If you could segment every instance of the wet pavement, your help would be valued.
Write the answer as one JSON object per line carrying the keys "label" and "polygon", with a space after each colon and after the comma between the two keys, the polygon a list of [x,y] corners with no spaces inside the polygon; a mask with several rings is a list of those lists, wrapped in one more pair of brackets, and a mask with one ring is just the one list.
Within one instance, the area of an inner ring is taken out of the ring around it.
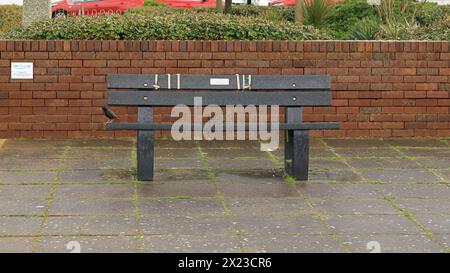
{"label": "wet pavement", "polygon": [[450,139],[439,138],[391,139],[316,139],[312,140],[309,182],[295,182],[282,171],[283,151],[261,152],[257,142],[186,142],[158,141],[156,151],[156,173],[154,182],[138,182],[134,180],[136,156],[133,139],[109,140],[30,140],[24,139],[0,141],[0,252],[70,252],[78,249],[82,252],[369,252],[373,250],[384,252],[450,252]]}

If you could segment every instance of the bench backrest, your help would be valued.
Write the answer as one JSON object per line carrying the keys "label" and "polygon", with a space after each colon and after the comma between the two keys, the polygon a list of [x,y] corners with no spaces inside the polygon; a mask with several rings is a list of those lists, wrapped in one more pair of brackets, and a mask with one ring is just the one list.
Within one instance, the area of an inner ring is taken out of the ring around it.
{"label": "bench backrest", "polygon": [[276,105],[293,107],[310,106],[329,106],[331,102],[330,79],[329,75],[191,75],[169,74],[129,75],[124,74],[120,75],[108,75],[107,81],[108,87],[108,105],[135,106],[172,106],[180,104],[189,105],[194,105],[194,97],[201,97],[203,105],[218,105],[222,106],[229,105]]}

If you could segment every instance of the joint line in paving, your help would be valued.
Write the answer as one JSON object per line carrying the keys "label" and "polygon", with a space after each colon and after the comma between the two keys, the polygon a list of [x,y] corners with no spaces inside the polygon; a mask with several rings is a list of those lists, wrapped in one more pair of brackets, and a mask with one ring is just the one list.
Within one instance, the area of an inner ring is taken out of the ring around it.
{"label": "joint line in paving", "polygon": [[[422,164],[415,160],[410,160],[412,161],[418,166],[427,170],[437,177],[445,184],[448,186],[450,186],[450,185],[449,181],[448,181],[438,173],[431,168],[428,167]],[[403,157],[407,158],[411,157],[407,155],[397,147],[390,144],[388,144],[390,148],[398,153],[400,153]]]}
{"label": "joint line in paving", "polygon": [[[299,195],[299,196],[311,210],[313,213],[313,215],[317,217],[329,232],[328,236],[335,240],[343,252],[347,253],[351,252],[349,248],[339,239],[334,229],[326,222],[326,218],[325,214],[315,207],[312,203],[307,195],[297,188],[296,191]],[[282,170],[283,180],[289,185],[295,184],[294,178],[288,175],[286,171],[278,160],[276,156],[269,151],[265,152],[277,168]]]}
{"label": "joint line in paving", "polygon": [[134,191],[134,197],[133,201],[134,205],[134,215],[136,219],[137,229],[135,236],[136,246],[136,252],[142,252],[143,250],[143,236],[141,228],[141,221],[142,215],[139,206],[139,202],[138,185],[140,184],[135,183],[134,185],[133,183]]}
{"label": "joint line in paving", "polygon": [[40,226],[32,246],[32,253],[39,251],[39,247],[41,243],[43,234],[44,234],[45,224],[49,216],[51,207],[56,196],[57,185],[58,186],[61,179],[61,175],[64,164],[71,149],[71,146],[65,146],[61,157],[58,161],[58,167],[56,171],[56,175],[54,183],[51,184],[50,192],[47,198],[47,204],[43,214]]}
{"label": "joint line in paving", "polygon": [[211,182],[215,188],[216,192],[216,198],[221,204],[225,214],[225,216],[229,218],[231,227],[233,226],[234,234],[237,238],[239,243],[239,247],[241,252],[247,252],[247,248],[242,237],[242,235],[239,229],[237,229],[233,221],[233,215],[232,211],[228,207],[222,194],[217,184],[217,178],[214,171],[210,165],[208,158],[205,154],[199,142],[196,142],[197,148],[199,154],[203,165],[208,173]]}
{"label": "joint line in paving", "polygon": [[[139,197],[138,186],[145,183],[135,180],[133,183],[133,197],[134,215],[136,219],[137,228],[135,236],[135,251],[139,253],[143,251],[143,233],[141,229],[141,223],[142,215],[141,211],[139,207]],[[133,147],[131,150],[132,164],[130,168],[132,172],[135,171],[137,172],[137,152],[136,139],[133,139]]]}
{"label": "joint line in paving", "polygon": [[[397,210],[418,228],[422,230],[423,234],[430,238],[434,242],[447,251],[449,251],[448,247],[437,239],[435,235],[430,231],[428,231],[424,225],[414,218],[412,214],[405,209],[401,208],[401,206],[394,201],[390,196],[383,195],[383,199],[393,208]],[[342,162],[348,166],[354,172],[366,183],[374,190],[380,193],[380,190],[373,186],[358,169],[354,167],[343,157],[335,151],[333,147],[330,146],[322,139],[319,140],[332,152],[338,157],[340,158]]]}

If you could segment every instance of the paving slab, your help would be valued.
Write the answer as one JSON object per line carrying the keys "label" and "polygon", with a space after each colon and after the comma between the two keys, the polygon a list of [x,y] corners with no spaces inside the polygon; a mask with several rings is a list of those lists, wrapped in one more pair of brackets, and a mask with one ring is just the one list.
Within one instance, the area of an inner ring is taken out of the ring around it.
{"label": "paving slab", "polygon": [[368,234],[366,235],[354,235],[342,236],[342,241],[352,252],[365,253],[369,253],[373,252],[380,253],[433,253],[446,252],[444,248],[432,240],[427,236],[418,234],[404,235],[398,235]]}
{"label": "paving slab", "polygon": [[22,200],[39,199],[44,200],[50,195],[51,186],[45,185],[2,185],[0,188],[0,200]]}
{"label": "paving slab", "polygon": [[155,150],[155,156],[156,160],[161,159],[182,159],[187,158],[194,159],[198,159],[200,158],[200,154],[197,148],[188,149],[171,149],[156,147]]}
{"label": "paving slab", "polygon": [[355,168],[360,169],[420,169],[424,168],[415,161],[411,159],[405,158],[397,157],[395,158],[353,158],[347,159],[348,164]]}
{"label": "paving slab", "polygon": [[359,182],[364,183],[364,179],[357,173],[350,169],[325,169],[311,165],[309,172],[309,181],[313,183],[319,181],[333,181],[345,183],[355,183]]}
{"label": "paving slab", "polygon": [[142,215],[139,220],[139,228],[142,234],[151,235],[172,235],[176,234],[189,235],[203,235],[207,234],[216,235],[230,235],[234,234],[234,228],[229,217],[218,215],[161,215],[157,216],[151,215]]}
{"label": "paving slab", "polygon": [[448,143],[437,138],[388,138],[384,140],[384,142],[389,145],[401,147],[429,147],[433,148],[438,147],[448,147]]}
{"label": "paving slab", "polygon": [[210,216],[219,215],[224,215],[225,212],[221,201],[216,199],[186,199],[182,196],[177,199],[140,199],[138,202],[138,206],[142,215],[161,215],[162,211],[166,215],[190,216],[207,215],[212,215]]}
{"label": "paving slab", "polygon": [[0,171],[0,183],[5,184],[34,184],[43,183],[47,184],[56,182],[57,175],[57,171],[28,171]]}
{"label": "paving slab", "polygon": [[350,147],[339,148],[335,148],[334,151],[335,152],[340,156],[346,158],[363,158],[367,157],[371,158],[376,157],[376,158],[381,157],[383,158],[396,157],[402,156],[403,154],[389,147],[372,147],[358,148],[354,148],[350,146]]}
{"label": "paving slab", "polygon": [[231,159],[236,159],[249,158],[258,159],[256,158],[263,159],[267,159],[268,157],[267,153],[257,149],[251,147],[249,148],[227,149],[216,149],[208,148],[202,149],[202,154],[207,157],[211,159],[217,158],[224,159],[222,158]]}
{"label": "paving slab", "polygon": [[437,148],[433,147],[428,148],[424,147],[420,148],[409,148],[399,147],[399,151],[403,154],[407,156],[414,157],[423,157],[442,158],[446,158],[450,157],[450,148],[442,147]]}
{"label": "paving slab", "polygon": [[89,185],[70,185],[64,184],[56,188],[55,198],[63,200],[72,199],[132,199],[134,198],[134,184],[119,184],[105,185],[101,184]]}
{"label": "paving slab", "polygon": [[36,239],[37,238],[31,237],[0,237],[0,253],[28,253],[32,252],[33,248],[33,244]]}
{"label": "paving slab", "polygon": [[319,159],[313,158],[310,160],[310,164],[311,168],[315,168],[323,170],[333,170],[337,169],[346,171],[350,171],[350,169],[346,163],[338,159]]}
{"label": "paving slab", "polygon": [[129,169],[111,169],[109,170],[66,170],[59,172],[59,177],[57,182],[65,184],[84,183],[108,183],[115,180],[133,180],[133,177]]}
{"label": "paving slab", "polygon": [[314,213],[312,209],[300,198],[277,198],[262,197],[258,198],[229,198],[225,199],[225,203],[227,208],[232,214],[234,216],[260,216],[262,211],[264,211],[264,215],[268,216],[287,215],[312,214]]}
{"label": "paving slab", "polygon": [[118,199],[101,200],[97,200],[71,199],[55,199],[52,203],[49,211],[49,215],[102,215],[123,214],[130,215],[135,213],[134,203],[133,199],[126,200]]}
{"label": "paving slab", "polygon": [[257,217],[239,216],[232,217],[236,229],[240,231],[240,233],[244,235],[257,234],[263,234],[267,235],[272,234],[327,234],[330,232],[323,223],[317,217],[309,215],[281,216],[268,218],[261,215]]}
{"label": "paving slab", "polygon": [[6,147],[46,147],[59,147],[75,149],[78,148],[84,149],[91,148],[99,148],[110,149],[114,148],[119,149],[129,149],[133,147],[134,139],[129,138],[115,139],[108,139],[104,138],[102,139],[41,139],[11,139],[6,142]]}
{"label": "paving slab", "polygon": [[54,140],[56,141],[49,142],[48,140],[44,139],[7,139],[5,143],[3,144],[2,149],[33,149],[41,149],[41,150],[56,146],[59,141]]}
{"label": "paving slab", "polygon": [[176,158],[178,159],[170,158],[165,158],[163,159],[156,159],[155,162],[155,168],[158,169],[202,169],[203,167],[203,162],[198,158],[190,159]]}
{"label": "paving slab", "polygon": [[450,167],[450,153],[445,157],[420,157],[414,158],[412,159],[423,167],[431,169],[449,169]]}
{"label": "paving slab", "polygon": [[251,235],[242,237],[249,252],[264,253],[305,253],[303,252],[312,253],[338,253],[342,252],[342,248],[331,236],[321,235]]}
{"label": "paving slab", "polygon": [[447,249],[447,254],[450,250],[450,234],[436,234],[435,236],[438,241]]}
{"label": "paving slab", "polygon": [[444,183],[446,183],[449,187],[450,185],[450,169],[445,169],[447,170],[435,170],[434,173],[442,179]]}
{"label": "paving slab", "polygon": [[425,169],[410,169],[407,171],[400,169],[365,169],[360,171],[366,179],[372,181],[376,181],[382,183],[438,183],[441,179],[430,171]]}
{"label": "paving slab", "polygon": [[154,180],[155,181],[174,181],[197,180],[202,180],[209,179],[209,173],[207,169],[191,169],[183,168],[181,169],[155,169]]}
{"label": "paving slab", "polygon": [[135,167],[130,167],[132,168],[120,169],[111,169],[95,170],[94,169],[93,174],[100,174],[99,181],[100,182],[101,182],[100,177],[104,180],[106,180],[111,183],[132,183],[136,182],[136,171]]}
{"label": "paving slab", "polygon": [[[327,147],[323,146],[320,147],[310,146],[310,150],[309,152],[310,158],[334,158],[337,156],[336,155],[332,150]],[[284,158],[284,147],[280,147],[280,148],[274,151],[269,152],[277,157],[282,162]]]}
{"label": "paving slab", "polygon": [[273,162],[269,158],[265,159],[228,159],[209,159],[208,164],[212,169],[219,170],[250,170],[269,169],[275,167]]}
{"label": "paving slab", "polygon": [[53,147],[45,148],[40,148],[32,147],[24,149],[19,147],[15,148],[5,148],[4,145],[0,151],[0,158],[15,160],[22,159],[59,159],[63,158],[64,150],[63,148],[57,148]]}
{"label": "paving slab", "polygon": [[0,215],[42,215],[44,212],[49,202],[45,199],[0,199]]}
{"label": "paving slab", "polygon": [[316,198],[310,199],[315,208],[324,213],[328,215],[346,215],[369,214],[376,214],[380,215],[391,214],[399,214],[399,211],[391,206],[389,203],[382,199],[365,199],[363,196],[359,199],[337,199],[333,198],[329,199],[320,199]]}
{"label": "paving slab", "polygon": [[175,198],[180,197],[184,197],[188,198],[193,197],[215,197],[217,192],[215,187],[210,180],[199,180],[197,181],[184,181],[180,183],[173,182],[157,183],[149,183],[141,184],[137,185],[138,194],[140,198],[144,198],[171,197]]}
{"label": "paving slab", "polygon": [[[310,149],[310,157],[313,158],[332,158],[336,157],[336,154],[332,151],[326,147],[322,148],[319,148],[313,147],[311,148]],[[284,149],[283,151],[279,151],[281,152],[280,157],[284,157]]]}
{"label": "paving slab", "polygon": [[[39,158],[25,159],[3,158],[0,161],[0,170],[7,171],[15,170],[24,171],[24,170],[29,171],[37,170],[38,171],[45,171],[54,170],[58,169],[59,165],[59,160],[55,159],[42,159],[36,160]],[[26,166],[26,168],[23,167]]]}
{"label": "paving slab", "polygon": [[187,149],[198,150],[197,142],[193,141],[175,141],[163,140],[159,140],[155,142],[155,145],[156,149]]}
{"label": "paving slab", "polygon": [[416,214],[429,214],[427,213],[436,214],[444,214],[449,215],[446,217],[450,217],[450,199],[434,199],[412,198],[396,198],[395,201],[401,208],[411,213]]}
{"label": "paving slab", "polygon": [[99,148],[83,149],[71,148],[65,155],[65,159],[72,160],[77,160],[94,159],[102,161],[114,161],[126,159],[132,157],[132,149],[128,149],[112,148],[111,149]]}
{"label": "paving slab", "polygon": [[118,169],[126,169],[131,167],[133,163],[131,156],[127,158],[123,158],[119,160],[109,160],[105,161],[100,159],[79,159],[69,160],[63,161],[61,169],[62,168],[65,170],[85,170]]}
{"label": "paving slab", "polygon": [[294,197],[298,196],[298,193],[293,185],[289,185],[284,183],[278,182],[280,183],[262,183],[258,184],[252,183],[241,184],[237,185],[236,183],[222,183],[218,184],[218,188],[220,192],[224,197],[235,198],[245,198],[266,197],[270,198],[289,197]]}
{"label": "paving slab", "polygon": [[200,147],[204,148],[223,149],[242,149],[243,147],[248,148],[260,149],[260,145],[261,146],[259,141],[244,141],[240,140],[214,141],[207,141],[203,140],[205,141],[197,141],[197,143]]}
{"label": "paving slab", "polygon": [[283,171],[279,169],[275,169],[272,165],[272,168],[261,170],[250,169],[236,170],[214,170],[214,174],[216,183],[220,185],[221,184],[254,184],[258,185],[265,184],[283,184]]}
{"label": "paving slab", "polygon": [[[41,253],[119,253],[136,252],[136,240],[134,236],[50,236],[48,237],[42,237],[38,248],[36,252]],[[80,249],[76,249],[78,245]]]}
{"label": "paving slab", "polygon": [[443,214],[415,214],[414,216],[416,220],[418,220],[421,224],[425,226],[426,230],[433,232],[435,234],[450,234],[450,217],[447,213],[447,215]]}
{"label": "paving slab", "polygon": [[324,200],[333,199],[344,199],[348,198],[361,199],[365,199],[380,198],[381,196],[378,191],[374,188],[374,185],[366,184],[321,184],[301,183],[296,184],[296,188],[301,192],[310,198],[315,198]]}
{"label": "paving slab", "polygon": [[356,147],[362,148],[373,147],[387,147],[387,145],[383,139],[363,139],[365,138],[357,139],[358,138],[352,139],[340,139],[334,138],[336,139],[325,139],[323,140],[328,146],[336,148],[351,147],[355,148]]}
{"label": "paving slab", "polygon": [[378,241],[382,252],[440,252],[449,250],[450,238],[450,161],[450,140],[445,138],[389,139],[326,139],[311,138],[309,181],[290,182],[283,170],[284,148],[269,152],[262,152],[260,143],[254,141],[190,142],[156,141],[155,181],[149,182],[136,182],[135,143],[133,139],[119,139],[7,140],[0,150],[0,252],[70,252],[67,243],[80,244],[81,252],[340,252],[369,252],[367,241]]}
{"label": "paving slab", "polygon": [[334,215],[329,217],[326,221],[333,230],[339,234],[410,234],[417,234],[421,232],[420,228],[404,216],[402,215]]}
{"label": "paving slab", "polygon": [[371,186],[381,193],[379,194],[397,197],[410,198],[423,198],[428,199],[432,198],[441,199],[446,199],[450,198],[450,186],[443,184],[413,184],[394,184],[374,185]]}
{"label": "paving slab", "polygon": [[172,235],[157,235],[153,236],[143,236],[143,252],[150,253],[224,253],[237,253],[241,252],[241,246],[237,237],[232,235],[189,235],[191,236],[183,235],[178,236]]}
{"label": "paving slab", "polygon": [[112,215],[110,216],[57,216],[47,217],[44,224],[43,233],[45,235],[65,235],[80,236],[87,235],[91,236],[96,235],[129,235],[131,236],[137,234],[138,230],[137,220],[135,216],[130,215],[126,216]]}
{"label": "paving slab", "polygon": [[42,217],[24,217],[0,216],[0,236],[6,236],[35,235],[39,232],[41,223],[42,221]]}

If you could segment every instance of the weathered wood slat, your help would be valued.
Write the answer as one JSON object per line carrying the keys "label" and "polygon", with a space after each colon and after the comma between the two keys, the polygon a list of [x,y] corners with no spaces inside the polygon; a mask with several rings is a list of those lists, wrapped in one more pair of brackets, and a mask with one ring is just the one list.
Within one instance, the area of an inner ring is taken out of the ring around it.
{"label": "weathered wood slat", "polygon": [[[171,124],[163,124],[141,123],[137,123],[113,122],[107,124],[107,129],[112,130],[171,130],[173,125]],[[339,123],[335,122],[313,122],[311,123],[304,123],[296,124],[298,123],[287,124],[281,123],[278,127],[279,130],[305,130],[328,129],[339,129]],[[235,124],[223,124],[223,130],[246,131],[253,131],[258,129],[257,124],[247,124],[239,126]],[[192,123],[191,127],[191,131],[199,131],[203,130],[202,125],[196,126],[195,127]],[[270,130],[272,129],[270,123],[267,124],[267,129]]]}
{"label": "weathered wood slat", "polygon": [[154,85],[158,85],[160,89],[176,89],[195,90],[230,90],[247,89],[249,85],[252,90],[297,90],[301,89],[318,90],[330,89],[330,76],[326,75],[233,75],[188,75],[166,74],[158,74],[156,79],[154,74],[141,75],[131,74],[121,74],[117,75],[108,75],[107,80],[108,84],[108,88],[121,89],[154,89]]}
{"label": "weathered wood slat", "polygon": [[173,106],[181,104],[190,106],[194,105],[194,97],[202,97],[202,105],[268,105],[291,106],[329,106],[331,103],[331,91],[293,91],[289,92],[265,91],[251,92],[247,91],[243,92],[227,92],[205,91],[185,91],[181,92],[151,91],[108,91],[108,105],[115,105],[140,106]]}

